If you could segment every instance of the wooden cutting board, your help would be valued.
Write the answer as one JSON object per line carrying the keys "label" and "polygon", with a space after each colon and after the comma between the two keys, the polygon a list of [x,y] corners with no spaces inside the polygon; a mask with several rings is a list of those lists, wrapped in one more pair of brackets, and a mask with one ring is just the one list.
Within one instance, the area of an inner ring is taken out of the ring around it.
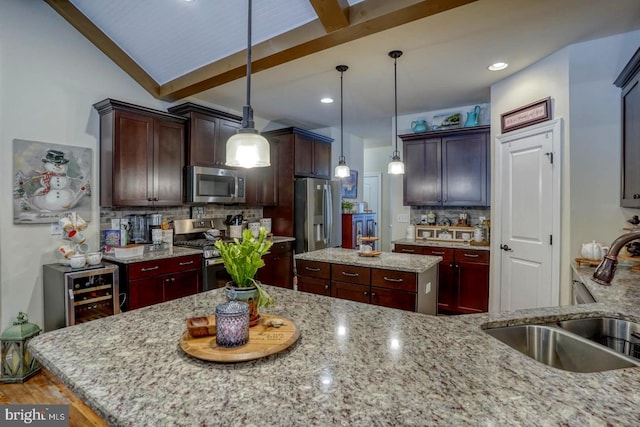
{"label": "wooden cutting board", "polygon": [[[194,338],[186,330],[178,341],[183,351],[193,357],[204,360],[228,363],[248,361],[268,356],[283,351],[295,343],[300,335],[300,331],[292,320],[284,317],[270,314],[261,313],[259,323],[249,329],[249,342],[245,345],[233,348],[225,348],[217,346],[215,336],[209,336]],[[285,322],[282,326],[278,327],[271,326],[271,320],[281,320]]]}

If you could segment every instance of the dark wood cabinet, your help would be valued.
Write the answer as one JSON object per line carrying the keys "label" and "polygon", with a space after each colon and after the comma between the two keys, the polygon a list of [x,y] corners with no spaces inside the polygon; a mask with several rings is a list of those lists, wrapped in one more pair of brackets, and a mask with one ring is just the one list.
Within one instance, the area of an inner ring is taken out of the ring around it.
{"label": "dark wood cabinet", "polygon": [[188,119],[187,130],[187,164],[205,167],[224,167],[226,160],[226,141],[241,128],[241,117],[192,103],[184,103],[167,109],[173,114],[183,116]]}
{"label": "dark wood cabinet", "polygon": [[272,245],[270,252],[263,257],[265,266],[258,270],[257,277],[261,282],[270,285],[293,289],[293,242],[279,242]]}
{"label": "dark wood cabinet", "polygon": [[281,144],[277,139],[270,141],[270,155],[271,167],[252,168],[247,170],[246,180],[245,205],[250,206],[277,206],[279,190],[278,187],[278,171],[280,167],[280,154]]}
{"label": "dark wood cabinet", "polygon": [[183,200],[183,170],[185,163],[185,141],[184,118],[159,111],[133,105],[110,99],[106,99],[94,105],[100,116],[100,206],[174,206],[181,205]]}
{"label": "dark wood cabinet", "polygon": [[335,263],[329,263],[296,259],[298,290],[364,303],[411,311],[416,311],[418,307],[418,285],[419,277],[417,273]]}
{"label": "dark wood cabinet", "polygon": [[614,82],[614,84],[622,89],[621,99],[622,105],[622,141],[621,200],[620,205],[623,207],[640,208],[640,47]]}
{"label": "dark wood cabinet", "polygon": [[342,247],[346,249],[359,249],[362,237],[376,237],[376,230],[377,226],[375,213],[358,213],[354,214],[342,214]]}
{"label": "dark wood cabinet", "polygon": [[123,308],[129,310],[167,301],[198,293],[202,288],[202,255],[196,254],[164,259],[126,263],[111,260],[107,261],[119,266],[119,273],[120,291],[126,295],[125,302]]}
{"label": "dark wood cabinet", "polygon": [[393,252],[440,256],[444,259],[439,264],[438,287],[438,313],[447,314],[464,314],[486,312],[488,308],[489,290],[489,251],[481,250],[457,248],[447,248],[431,246],[396,244]]}
{"label": "dark wood cabinet", "polygon": [[474,127],[455,130],[439,131],[402,135],[405,166],[403,197],[404,204],[414,206],[488,206],[490,202],[489,191],[489,126]]}
{"label": "dark wood cabinet", "polygon": [[[276,204],[272,205],[264,204],[263,213],[264,217],[272,218],[272,232],[276,235],[293,237],[294,229],[294,181],[297,176],[314,176],[324,178],[330,178],[331,145],[332,139],[297,128],[286,128],[261,133],[273,144],[277,146],[277,152],[275,156],[278,166],[274,171],[277,191]],[[313,175],[314,170],[324,175]],[[272,154],[272,164],[275,158]]]}
{"label": "dark wood cabinet", "polygon": [[294,139],[294,157],[295,165],[294,172],[296,176],[310,177],[327,179],[331,179],[331,144],[332,140],[310,133],[296,133]]}

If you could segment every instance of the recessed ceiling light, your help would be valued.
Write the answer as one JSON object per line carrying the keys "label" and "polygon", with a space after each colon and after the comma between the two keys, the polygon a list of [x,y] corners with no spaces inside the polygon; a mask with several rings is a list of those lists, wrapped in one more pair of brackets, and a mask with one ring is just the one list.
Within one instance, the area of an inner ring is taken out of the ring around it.
{"label": "recessed ceiling light", "polygon": [[496,62],[489,66],[488,69],[492,71],[497,71],[505,69],[508,67],[508,63],[504,62]]}
{"label": "recessed ceiling light", "polygon": [[327,103],[332,103],[335,101],[331,98],[329,97],[325,97],[321,99],[321,102],[324,103],[329,104]]}

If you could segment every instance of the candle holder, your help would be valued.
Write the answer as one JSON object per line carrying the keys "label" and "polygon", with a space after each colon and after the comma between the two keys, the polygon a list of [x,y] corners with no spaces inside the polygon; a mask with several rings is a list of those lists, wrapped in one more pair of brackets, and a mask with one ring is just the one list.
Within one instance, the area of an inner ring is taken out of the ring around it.
{"label": "candle holder", "polygon": [[230,348],[241,346],[245,344],[249,341],[249,304],[239,301],[231,301],[218,305],[215,310],[216,326],[216,344],[221,347]]}

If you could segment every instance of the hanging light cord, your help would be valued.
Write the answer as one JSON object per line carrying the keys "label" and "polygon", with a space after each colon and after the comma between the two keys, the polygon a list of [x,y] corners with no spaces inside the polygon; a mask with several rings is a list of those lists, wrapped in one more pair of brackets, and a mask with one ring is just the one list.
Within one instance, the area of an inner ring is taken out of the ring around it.
{"label": "hanging light cord", "polygon": [[348,66],[344,65],[338,65],[335,69],[341,73],[340,78],[341,79],[340,86],[340,109],[341,131],[341,154],[339,158],[339,165],[346,165],[346,160],[344,156],[343,149],[343,133],[344,135],[343,128],[343,73],[348,70]]}
{"label": "hanging light cord", "polygon": [[253,111],[250,102],[251,80],[251,75],[252,67],[251,69],[252,46],[251,47],[252,39],[251,35],[252,33],[252,0],[248,0],[248,28],[247,35],[248,33],[247,50],[247,61],[246,72],[247,76],[246,83],[246,104],[243,109],[243,128],[254,128]]}
{"label": "hanging light cord", "polygon": [[343,152],[343,100],[343,75],[344,71],[341,71],[341,84],[340,88],[341,90],[340,94],[341,98],[341,106],[340,114],[341,124],[341,160],[345,160]]}
{"label": "hanging light cord", "polygon": [[397,142],[398,136],[398,124],[397,101],[397,56],[394,56],[394,99],[395,121],[395,150],[393,154],[393,158],[399,157],[398,146]]}

